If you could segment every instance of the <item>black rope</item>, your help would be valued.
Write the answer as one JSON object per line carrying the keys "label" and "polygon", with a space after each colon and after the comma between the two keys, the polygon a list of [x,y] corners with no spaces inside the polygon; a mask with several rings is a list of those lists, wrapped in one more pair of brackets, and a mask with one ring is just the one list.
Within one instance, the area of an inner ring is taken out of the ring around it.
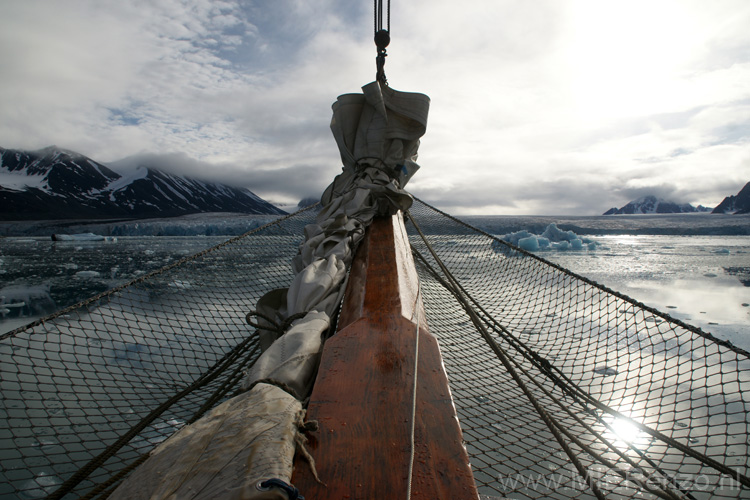
{"label": "black rope", "polygon": [[[274,320],[274,319],[256,311],[250,311],[246,316],[246,322],[258,330],[262,330],[274,332],[279,336],[283,335],[293,322],[306,316],[307,311],[294,314],[290,316],[280,323]],[[253,316],[261,318],[268,322],[271,326],[262,325],[251,320]]]}
{"label": "black rope", "polygon": [[257,488],[260,491],[267,491],[273,488],[276,488],[282,490],[290,500],[305,500],[297,488],[290,484],[289,484],[282,480],[277,478],[273,478],[258,483]]}
{"label": "black rope", "polygon": [[[150,456],[150,452],[144,453],[135,460],[112,476],[105,481],[99,484],[85,495],[81,496],[78,500],[90,500],[106,490],[116,483],[117,483],[141,464],[145,462]],[[106,498],[113,493],[115,489],[120,486],[119,485],[110,489],[100,496],[100,498]]]}
{"label": "black rope", "polygon": [[390,0],[386,0],[386,24],[384,28],[383,23],[383,0],[374,0],[374,32],[376,33],[379,31],[384,29],[390,32]]}
{"label": "black rope", "polygon": [[376,80],[382,84],[387,85],[387,79],[384,71],[385,57],[387,57],[386,48],[390,42],[390,0],[386,0],[386,10],[387,14],[385,27],[383,23],[383,0],[374,0],[374,39],[377,49],[376,66],[377,70],[376,75]]}

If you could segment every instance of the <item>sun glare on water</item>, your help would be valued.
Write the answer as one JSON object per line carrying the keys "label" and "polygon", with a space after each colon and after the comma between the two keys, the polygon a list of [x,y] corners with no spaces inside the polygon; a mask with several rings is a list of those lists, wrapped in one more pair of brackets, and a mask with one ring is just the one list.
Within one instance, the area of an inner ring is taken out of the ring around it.
{"label": "sun glare on water", "polygon": [[626,443],[635,443],[641,435],[641,432],[637,426],[628,420],[618,418],[613,421],[611,425],[612,427],[612,431],[619,441]]}
{"label": "sun glare on water", "polygon": [[640,418],[630,414],[630,410],[620,409],[622,417],[604,416],[604,420],[607,425],[603,433],[603,437],[618,449],[624,451],[631,447],[636,450],[647,451],[650,446],[651,440],[650,436],[645,432],[640,429],[636,422],[640,422]]}

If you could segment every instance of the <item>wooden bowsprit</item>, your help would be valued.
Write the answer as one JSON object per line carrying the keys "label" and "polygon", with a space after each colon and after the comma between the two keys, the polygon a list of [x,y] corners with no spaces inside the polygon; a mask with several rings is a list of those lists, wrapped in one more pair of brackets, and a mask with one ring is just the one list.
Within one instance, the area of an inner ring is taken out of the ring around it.
{"label": "wooden bowsprit", "polygon": [[427,331],[417,277],[401,213],[391,217],[377,218],[370,226],[353,262],[337,332],[325,344],[318,374],[308,407],[307,420],[319,422],[319,430],[309,434],[309,447],[324,486],[313,478],[308,464],[301,457],[296,460],[292,482],[307,499],[394,499],[398,498],[477,499],[478,495],[462,438],[436,338]]}

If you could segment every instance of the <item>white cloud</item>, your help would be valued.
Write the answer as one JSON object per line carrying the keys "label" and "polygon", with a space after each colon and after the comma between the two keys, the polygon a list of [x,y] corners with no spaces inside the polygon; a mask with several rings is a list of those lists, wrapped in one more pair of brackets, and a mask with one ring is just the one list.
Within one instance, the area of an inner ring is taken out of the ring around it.
{"label": "white cloud", "polygon": [[[750,5],[743,0],[685,1],[547,0],[533,2],[420,0],[394,3],[386,72],[394,89],[425,92],[433,98],[428,129],[421,148],[421,170],[409,186],[414,193],[461,213],[599,213],[649,189],[681,198],[674,201],[715,204],[750,180],[750,33]],[[329,127],[330,105],[338,94],[356,91],[375,76],[370,5],[339,0],[301,1],[170,0],[121,2],[87,0],[5,0],[0,8],[0,146],[33,149],[54,143],[106,162],[143,151],[184,155],[181,168],[243,182],[263,197],[292,201],[324,187],[341,168]]]}

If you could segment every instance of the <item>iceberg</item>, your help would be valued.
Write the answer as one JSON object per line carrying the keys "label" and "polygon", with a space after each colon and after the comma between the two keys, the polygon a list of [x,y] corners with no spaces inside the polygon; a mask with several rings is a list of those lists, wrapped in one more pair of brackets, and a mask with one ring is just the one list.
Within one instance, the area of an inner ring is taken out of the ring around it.
{"label": "iceberg", "polygon": [[90,233],[67,234],[52,234],[51,239],[54,241],[116,241],[116,238],[99,235],[89,232]]}
{"label": "iceberg", "polygon": [[11,317],[24,317],[39,316],[52,313],[58,309],[54,300],[50,294],[50,285],[35,285],[31,286],[21,285],[11,285],[0,289],[0,319],[5,319]]}
{"label": "iceberg", "polygon": [[540,235],[536,235],[526,230],[522,230],[506,234],[500,237],[503,240],[519,247],[526,251],[533,252],[550,250],[565,251],[571,250],[578,251],[585,249],[590,250],[595,250],[598,243],[591,239],[582,237],[571,231],[566,231],[559,229],[555,223],[550,223]]}

